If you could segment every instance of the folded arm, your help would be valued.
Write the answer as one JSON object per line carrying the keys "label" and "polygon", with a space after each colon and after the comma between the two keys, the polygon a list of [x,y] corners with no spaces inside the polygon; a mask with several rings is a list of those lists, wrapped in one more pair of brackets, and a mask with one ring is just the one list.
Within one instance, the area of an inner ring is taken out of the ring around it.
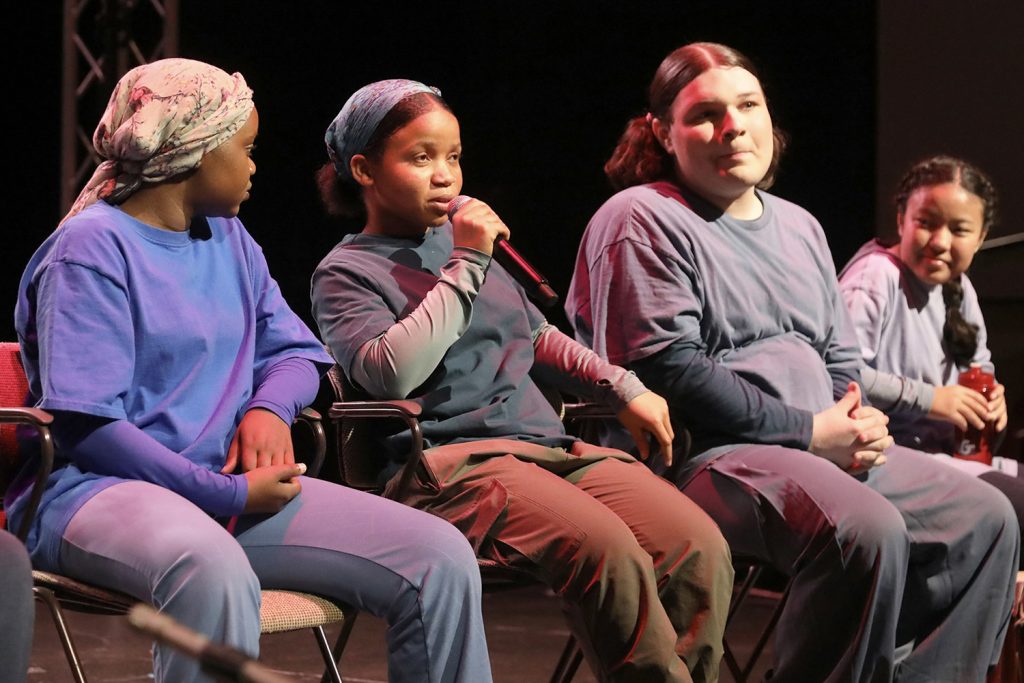
{"label": "folded arm", "polygon": [[60,411],[55,413],[54,434],[62,456],[72,461],[83,471],[104,475],[145,481],[162,486],[184,497],[208,513],[227,516],[241,513],[245,507],[248,492],[246,478],[242,476],[216,473],[199,466],[177,453],[169,449],[126,420],[114,420],[78,413]]}
{"label": "folded arm", "polygon": [[480,291],[490,259],[487,255],[470,249],[457,247],[453,250],[451,259],[443,266],[437,283],[414,310],[388,328],[384,333],[362,345],[357,351],[350,370],[352,379],[372,395],[385,398],[404,398],[425,381],[436,368],[452,345],[458,340],[468,327],[471,319],[473,302]]}
{"label": "folded arm", "polygon": [[680,341],[670,345],[660,352],[634,362],[633,367],[642,381],[653,390],[662,395],[691,422],[705,432],[728,435],[737,442],[773,444],[807,450],[811,443],[813,415],[808,411],[792,407],[763,391],[727,368],[714,361],[696,346]]}

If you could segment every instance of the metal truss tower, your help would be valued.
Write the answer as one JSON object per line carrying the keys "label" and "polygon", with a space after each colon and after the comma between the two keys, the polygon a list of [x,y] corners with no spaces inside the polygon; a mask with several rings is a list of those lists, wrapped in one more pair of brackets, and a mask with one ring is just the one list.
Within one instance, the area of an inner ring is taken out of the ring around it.
{"label": "metal truss tower", "polygon": [[86,178],[100,161],[92,147],[91,132],[102,114],[114,84],[124,73],[138,65],[178,54],[179,0],[64,0],[63,35],[60,213],[66,213]]}

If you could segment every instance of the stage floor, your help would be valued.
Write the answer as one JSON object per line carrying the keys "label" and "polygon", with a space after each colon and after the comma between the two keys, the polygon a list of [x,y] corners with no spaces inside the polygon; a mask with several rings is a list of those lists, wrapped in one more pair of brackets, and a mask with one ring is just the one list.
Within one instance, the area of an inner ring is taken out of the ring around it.
{"label": "stage floor", "polygon": [[[547,681],[568,635],[557,600],[540,587],[530,587],[484,596],[484,612],[495,683],[523,683]],[[68,613],[68,619],[90,683],[125,683],[152,680],[148,639],[134,632],[123,618]],[[386,683],[384,628],[382,620],[361,613],[342,659],[341,671],[346,683]],[[267,636],[262,639],[262,661],[272,669],[297,681],[318,681],[322,672],[321,660],[311,633],[303,631]],[[58,683],[72,680],[61,647],[47,614],[37,602],[35,637],[28,680],[32,683]],[[772,600],[758,595],[751,595],[729,631],[729,640],[739,660],[744,661],[769,614]],[[751,678],[751,682],[760,681],[771,655],[765,654]],[[575,683],[592,683],[596,680],[584,664],[575,679]],[[734,683],[723,664],[722,683]],[[333,640],[338,630],[333,628],[327,635]]]}

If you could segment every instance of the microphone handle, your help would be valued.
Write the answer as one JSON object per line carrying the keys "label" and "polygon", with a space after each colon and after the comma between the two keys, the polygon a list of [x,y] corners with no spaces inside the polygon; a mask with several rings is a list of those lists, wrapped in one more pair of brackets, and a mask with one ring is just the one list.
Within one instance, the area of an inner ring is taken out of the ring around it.
{"label": "microphone handle", "polygon": [[[551,287],[547,279],[537,271],[520,255],[511,246],[503,237],[498,237],[494,243],[492,251],[492,258],[500,263],[505,270],[511,275],[542,308],[550,308],[558,303],[558,295]],[[460,195],[449,201],[447,207],[448,221],[454,221],[455,214],[468,202],[472,200],[470,196]]]}
{"label": "microphone handle", "polygon": [[542,308],[550,308],[557,304],[559,297],[550,285],[547,279],[529,264],[509,243],[505,238],[501,237],[495,240],[492,257],[520,283]]}
{"label": "microphone handle", "polygon": [[212,642],[207,638],[147,605],[140,603],[133,606],[127,614],[128,621],[139,630],[149,635],[159,642],[169,645],[200,662],[201,669],[221,680],[234,681],[245,683],[286,683],[286,680],[236,649]]}

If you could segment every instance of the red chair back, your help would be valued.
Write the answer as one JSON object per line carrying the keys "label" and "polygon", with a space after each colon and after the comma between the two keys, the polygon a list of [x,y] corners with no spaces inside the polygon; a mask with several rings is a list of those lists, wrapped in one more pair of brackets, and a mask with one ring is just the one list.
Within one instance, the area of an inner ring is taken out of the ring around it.
{"label": "red chair back", "polygon": [[[18,343],[2,342],[0,346],[0,406],[9,407],[20,407],[25,405],[28,395],[28,383],[22,363]],[[16,463],[17,453],[16,424],[0,424],[0,492],[4,491],[13,473],[12,470]],[[4,513],[0,509],[0,529],[5,525]]]}
{"label": "red chair back", "polygon": [[[28,383],[21,359],[19,344],[3,341],[0,345],[0,406],[19,407],[26,405],[26,400],[28,396]],[[17,448],[15,436],[16,425],[0,424],[0,457],[8,461],[13,458]]]}

